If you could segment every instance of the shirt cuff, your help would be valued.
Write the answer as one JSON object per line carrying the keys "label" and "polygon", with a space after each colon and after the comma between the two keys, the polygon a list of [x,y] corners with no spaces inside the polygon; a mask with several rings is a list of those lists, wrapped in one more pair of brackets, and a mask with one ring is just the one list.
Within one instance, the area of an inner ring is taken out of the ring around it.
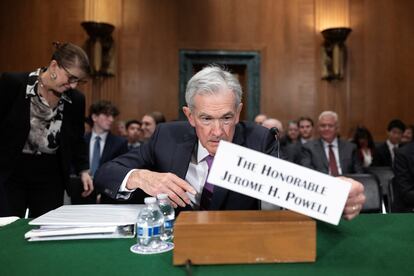
{"label": "shirt cuff", "polygon": [[131,195],[136,189],[133,189],[131,190],[126,187],[127,181],[132,173],[133,172],[137,170],[138,169],[134,169],[129,171],[123,180],[116,196],[117,199],[129,199],[129,198]]}

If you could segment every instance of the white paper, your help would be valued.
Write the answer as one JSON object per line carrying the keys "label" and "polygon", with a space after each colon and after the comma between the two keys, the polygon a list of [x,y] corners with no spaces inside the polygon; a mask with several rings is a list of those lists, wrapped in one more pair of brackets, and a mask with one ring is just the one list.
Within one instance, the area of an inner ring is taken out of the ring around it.
{"label": "white paper", "polygon": [[262,200],[329,223],[337,225],[340,219],[350,190],[351,184],[345,181],[274,157],[243,147],[225,141],[221,141],[215,156],[214,161],[208,179],[209,183]]}

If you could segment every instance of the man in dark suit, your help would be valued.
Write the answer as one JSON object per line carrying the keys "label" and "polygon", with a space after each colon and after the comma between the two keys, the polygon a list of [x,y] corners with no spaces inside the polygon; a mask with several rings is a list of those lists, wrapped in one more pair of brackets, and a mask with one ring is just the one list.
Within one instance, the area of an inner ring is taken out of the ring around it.
{"label": "man in dark suit", "polygon": [[394,171],[395,177],[393,182],[395,194],[394,206],[392,207],[398,212],[414,212],[414,142],[410,142],[412,143],[407,144],[396,151],[394,166]]}
{"label": "man in dark suit", "polygon": [[[277,148],[274,137],[266,128],[249,123],[239,123],[239,117],[242,106],[241,101],[242,91],[238,80],[230,73],[218,67],[211,66],[205,68],[192,77],[187,86],[186,95],[187,106],[182,108],[189,122],[175,122],[160,124],[154,134],[148,142],[140,147],[103,165],[96,173],[96,185],[98,190],[113,198],[126,198],[135,190],[142,191],[149,195],[155,196],[160,193],[167,193],[174,206],[190,209],[215,210],[243,210],[259,208],[259,201],[253,198],[206,183],[210,165],[209,161],[214,157],[220,140],[226,140],[265,153],[275,156]],[[363,188],[361,183],[350,180],[353,187],[344,212],[345,218],[352,218],[358,214],[360,206],[364,201]]]}
{"label": "man in dark suit", "polygon": [[385,166],[392,167],[394,159],[395,152],[400,146],[402,135],[405,129],[405,125],[402,121],[398,119],[393,119],[395,120],[390,121],[387,128],[387,134],[388,138],[385,142],[376,147],[373,161],[373,166]]}
{"label": "man in dark suit", "polygon": [[140,121],[134,119],[128,121],[125,126],[127,135],[126,137],[128,141],[128,149],[130,150],[132,149],[140,146],[143,136],[143,132],[141,128],[142,124]]}
{"label": "man in dark suit", "polygon": [[[118,109],[110,102],[105,100],[101,100],[91,104],[89,111],[89,119],[92,126],[91,132],[85,135],[85,139],[89,153],[90,174],[93,177],[96,171],[102,164],[119,156],[127,152],[128,151],[127,142],[125,138],[113,135],[110,131],[115,118],[119,113]],[[72,204],[95,204],[97,195],[96,192],[87,197],[80,197],[78,193],[72,194]],[[105,201],[104,197],[101,201]]]}
{"label": "man in dark suit", "polygon": [[298,119],[298,124],[300,136],[300,140],[301,144],[304,144],[309,141],[313,139],[313,131],[314,123],[312,119],[309,117],[303,116]]}
{"label": "man in dark suit", "polygon": [[320,139],[312,140],[306,143],[302,147],[301,165],[305,166],[321,172],[335,176],[353,173],[362,173],[362,167],[358,158],[357,157],[357,150],[355,144],[346,141],[338,138],[338,117],[336,113],[332,111],[325,111],[320,114],[318,122],[318,127]]}

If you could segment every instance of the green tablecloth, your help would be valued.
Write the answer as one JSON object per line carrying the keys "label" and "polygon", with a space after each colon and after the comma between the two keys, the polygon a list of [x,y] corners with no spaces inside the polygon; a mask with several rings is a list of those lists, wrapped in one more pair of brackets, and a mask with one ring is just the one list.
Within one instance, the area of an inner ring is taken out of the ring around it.
{"label": "green tablecloth", "polygon": [[[352,221],[341,221],[340,226],[334,226],[323,223],[318,223],[317,246],[317,261],[313,263],[234,265],[221,265],[193,266],[193,275],[258,275],[345,275],[349,276],[366,275],[414,275],[414,214],[391,214],[385,215],[373,214],[361,215]],[[172,265],[172,252],[148,256],[137,255],[130,252],[129,247],[135,243],[135,239],[89,240],[61,241],[53,241],[29,243],[23,237],[25,232],[32,228],[26,220],[21,220],[0,229],[0,275],[153,275],[185,275],[185,269],[181,266],[176,267]]]}

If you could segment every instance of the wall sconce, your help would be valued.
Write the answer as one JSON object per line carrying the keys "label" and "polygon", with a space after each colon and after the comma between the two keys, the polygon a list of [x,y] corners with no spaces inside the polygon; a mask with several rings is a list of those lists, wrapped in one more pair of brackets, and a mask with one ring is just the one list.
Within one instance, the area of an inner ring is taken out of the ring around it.
{"label": "wall sconce", "polygon": [[96,77],[103,76],[115,76],[115,54],[114,41],[112,37],[112,33],[115,28],[113,24],[90,21],[86,21],[81,23],[82,26],[86,31],[89,37],[85,44],[86,51],[90,59],[92,70],[91,75]]}
{"label": "wall sconce", "polygon": [[332,28],[326,29],[321,32],[325,40],[322,47],[322,51],[321,55],[322,59],[322,79],[330,81],[335,80],[339,80],[343,79],[346,62],[346,55],[347,57],[346,47],[344,43],[351,30],[350,28],[341,27],[339,28]]}

